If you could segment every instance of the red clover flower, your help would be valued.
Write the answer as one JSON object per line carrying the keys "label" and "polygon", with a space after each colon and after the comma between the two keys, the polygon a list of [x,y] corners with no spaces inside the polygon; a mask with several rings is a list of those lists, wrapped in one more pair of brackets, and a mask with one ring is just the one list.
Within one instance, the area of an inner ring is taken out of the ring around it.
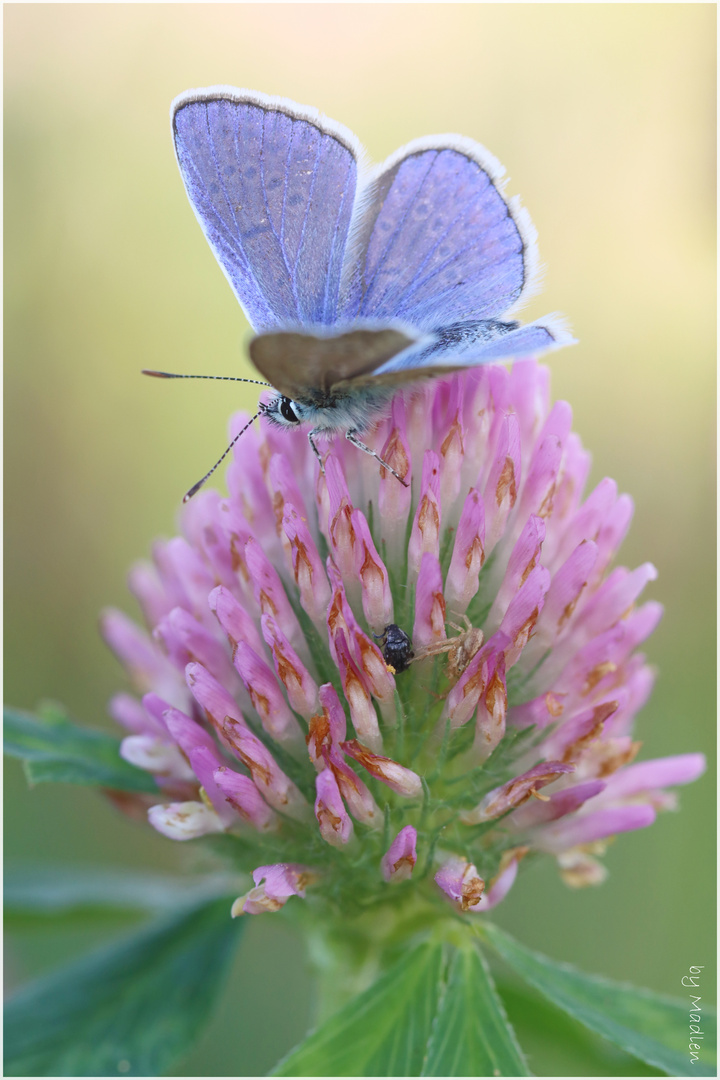
{"label": "red clover flower", "polygon": [[[110,714],[130,732],[122,743],[123,757],[154,775],[165,797],[146,811],[152,827],[175,841],[222,833],[236,839],[236,864],[252,875],[254,887],[234,902],[232,915],[276,911],[293,896],[349,914],[403,894],[465,912],[484,912],[500,902],[514,883],[521,859],[551,854],[569,886],[596,884],[606,875],[599,858],[613,835],[653,824],[657,811],[675,805],[668,788],[695,780],[705,768],[700,753],[638,762],[632,723],[652,692],[653,672],[638,649],[662,617],[660,604],[638,598],[657,573],[649,562],[632,571],[611,565],[630,524],[633,502],[607,477],[583,498],[590,461],[571,425],[571,409],[564,401],[550,407],[548,370],[532,361],[472,370],[395,396],[390,416],[377,426],[375,446],[408,486],[341,439],[329,446],[321,473],[304,434],[262,424],[239,440],[227,473],[228,497],[204,490],[182,510],[182,536],[155,545],[152,565],[138,565],[129,577],[148,631],[113,610],[103,616],[104,637],[124,665],[139,698],[121,693],[110,702]],[[409,637],[405,671],[383,658],[387,628]],[[238,414],[231,435],[247,421]]]}

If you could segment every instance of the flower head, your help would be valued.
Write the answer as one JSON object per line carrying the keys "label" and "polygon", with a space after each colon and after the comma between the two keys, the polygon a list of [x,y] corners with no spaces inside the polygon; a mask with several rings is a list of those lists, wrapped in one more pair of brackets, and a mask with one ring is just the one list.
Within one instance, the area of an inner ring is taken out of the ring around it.
{"label": "flower head", "polygon": [[652,689],[653,673],[637,650],[662,616],[659,604],[638,599],[656,572],[649,563],[632,571],[611,565],[631,520],[632,504],[608,478],[583,496],[590,460],[572,429],[568,404],[549,405],[547,369],[529,361],[468,372],[395,397],[389,417],[377,426],[374,443],[408,486],[342,440],[329,446],[321,471],[302,434],[262,425],[239,442],[227,474],[229,497],[205,490],[183,510],[182,537],[155,546],[152,564],[134,568],[129,583],[145,615],[147,633],[115,611],[102,621],[106,639],[124,664],[140,699],[124,694],[112,699],[111,714],[128,729],[123,756],[154,774],[165,796],[148,811],[149,823],[171,839],[186,840],[223,833],[238,837],[236,859],[256,883],[234,906],[233,914],[276,911],[293,895],[351,912],[371,903],[408,894],[474,914],[498,904],[516,879],[521,858],[548,853],[569,885],[595,884],[605,875],[598,856],[612,835],[651,824],[657,811],[674,804],[667,789],[699,777],[705,761],[697,753],[638,763],[632,723]]}

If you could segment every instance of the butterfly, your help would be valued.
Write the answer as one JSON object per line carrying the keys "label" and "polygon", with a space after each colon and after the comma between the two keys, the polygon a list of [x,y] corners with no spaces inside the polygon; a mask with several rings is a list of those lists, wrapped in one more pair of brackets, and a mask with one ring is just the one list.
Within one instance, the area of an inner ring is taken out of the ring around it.
{"label": "butterfly", "polygon": [[[290,100],[225,86],[186,91],[171,103],[171,124],[178,166],[195,215],[256,336],[248,344],[251,363],[277,393],[258,410],[268,421],[288,427],[307,426],[310,445],[323,468],[315,437],[341,434],[403,481],[359,436],[384,412],[398,388],[481,364],[541,353],[574,342],[560,317],[554,315],[524,326],[507,316],[536,289],[539,269],[534,227],[516,198],[506,199],[502,187],[503,167],[483,146],[465,137],[449,135],[415,139],[374,169],[366,168],[363,149],[348,128]],[[184,498],[191,498],[223,460],[240,433],[213,468]],[[161,377],[202,377],[147,371]]]}

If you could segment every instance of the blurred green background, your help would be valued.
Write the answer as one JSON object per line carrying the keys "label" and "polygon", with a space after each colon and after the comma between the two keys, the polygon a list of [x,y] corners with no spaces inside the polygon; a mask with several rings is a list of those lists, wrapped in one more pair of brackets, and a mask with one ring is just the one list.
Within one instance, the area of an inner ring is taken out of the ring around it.
{"label": "blurred green background", "polygon": [[[608,474],[636,498],[636,518],[621,557],[629,566],[652,559],[661,575],[648,594],[666,604],[665,620],[646,648],[661,677],[638,726],[644,757],[703,749],[714,763],[715,523],[715,6],[702,4],[16,5],[5,6],[5,375],[5,700],[29,708],[48,695],[62,701],[85,723],[109,727],[104,704],[124,678],[96,633],[97,612],[108,603],[136,613],[125,589],[126,567],[159,535],[172,535],[180,497],[223,450],[227,415],[257,400],[252,388],[144,381],[142,366],[209,374],[250,374],[242,350],[248,327],[190,211],[173,156],[168,119],[170,99],[187,88],[222,83],[251,87],[313,105],[354,129],[376,162],[415,136],[456,131],[481,141],[504,163],[538,229],[546,288],[523,312],[527,320],[557,309],[568,315],[581,344],[551,357],[553,390],[573,405],[576,427],[594,457],[593,482]],[[682,813],[663,815],[653,829],[621,838],[606,857],[612,875],[601,889],[570,892],[549,865],[526,873],[496,918],[528,945],[581,967],[678,995],[687,966],[705,964],[709,996],[714,952],[715,804],[713,770],[681,795]],[[252,919],[222,1011],[197,1052],[180,1067],[187,1075],[264,1072],[302,1033],[311,1005],[300,944],[279,918]],[[28,792],[17,761],[6,766],[6,854],[10,858],[176,869],[186,866],[189,851],[120,816],[91,791],[47,786]],[[90,942],[90,930],[76,928],[61,935],[27,928],[13,937],[7,955],[10,986]],[[573,1072],[575,1067],[550,1052],[542,1071]]]}

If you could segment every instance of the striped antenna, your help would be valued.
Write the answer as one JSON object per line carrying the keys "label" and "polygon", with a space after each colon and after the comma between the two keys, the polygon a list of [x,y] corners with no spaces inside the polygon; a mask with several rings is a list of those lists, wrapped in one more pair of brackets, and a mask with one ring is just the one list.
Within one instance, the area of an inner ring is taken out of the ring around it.
{"label": "striped antenna", "polygon": [[234,437],[222,455],[211,469],[207,472],[203,478],[190,488],[183,498],[183,503],[187,503],[197,492],[217,469],[240,437],[251,425],[263,411],[262,407]]}
{"label": "striped antenna", "polygon": [[147,369],[142,369],[142,374],[154,377],[168,379],[182,378],[197,379],[210,379],[224,381],[239,381],[269,387],[273,384],[262,381],[237,377],[221,376],[199,375],[177,374]]}
{"label": "striped antenna", "polygon": [[[273,386],[268,382],[238,377],[182,374],[170,373],[148,369],[142,369],[142,374],[153,377],[167,379],[183,378],[198,379],[210,379],[222,381],[238,381],[268,387]],[[217,469],[240,437],[251,425],[264,410],[262,405],[259,410],[232,440],[222,455],[205,476],[187,491],[183,498],[183,503],[188,502],[197,492]]]}

